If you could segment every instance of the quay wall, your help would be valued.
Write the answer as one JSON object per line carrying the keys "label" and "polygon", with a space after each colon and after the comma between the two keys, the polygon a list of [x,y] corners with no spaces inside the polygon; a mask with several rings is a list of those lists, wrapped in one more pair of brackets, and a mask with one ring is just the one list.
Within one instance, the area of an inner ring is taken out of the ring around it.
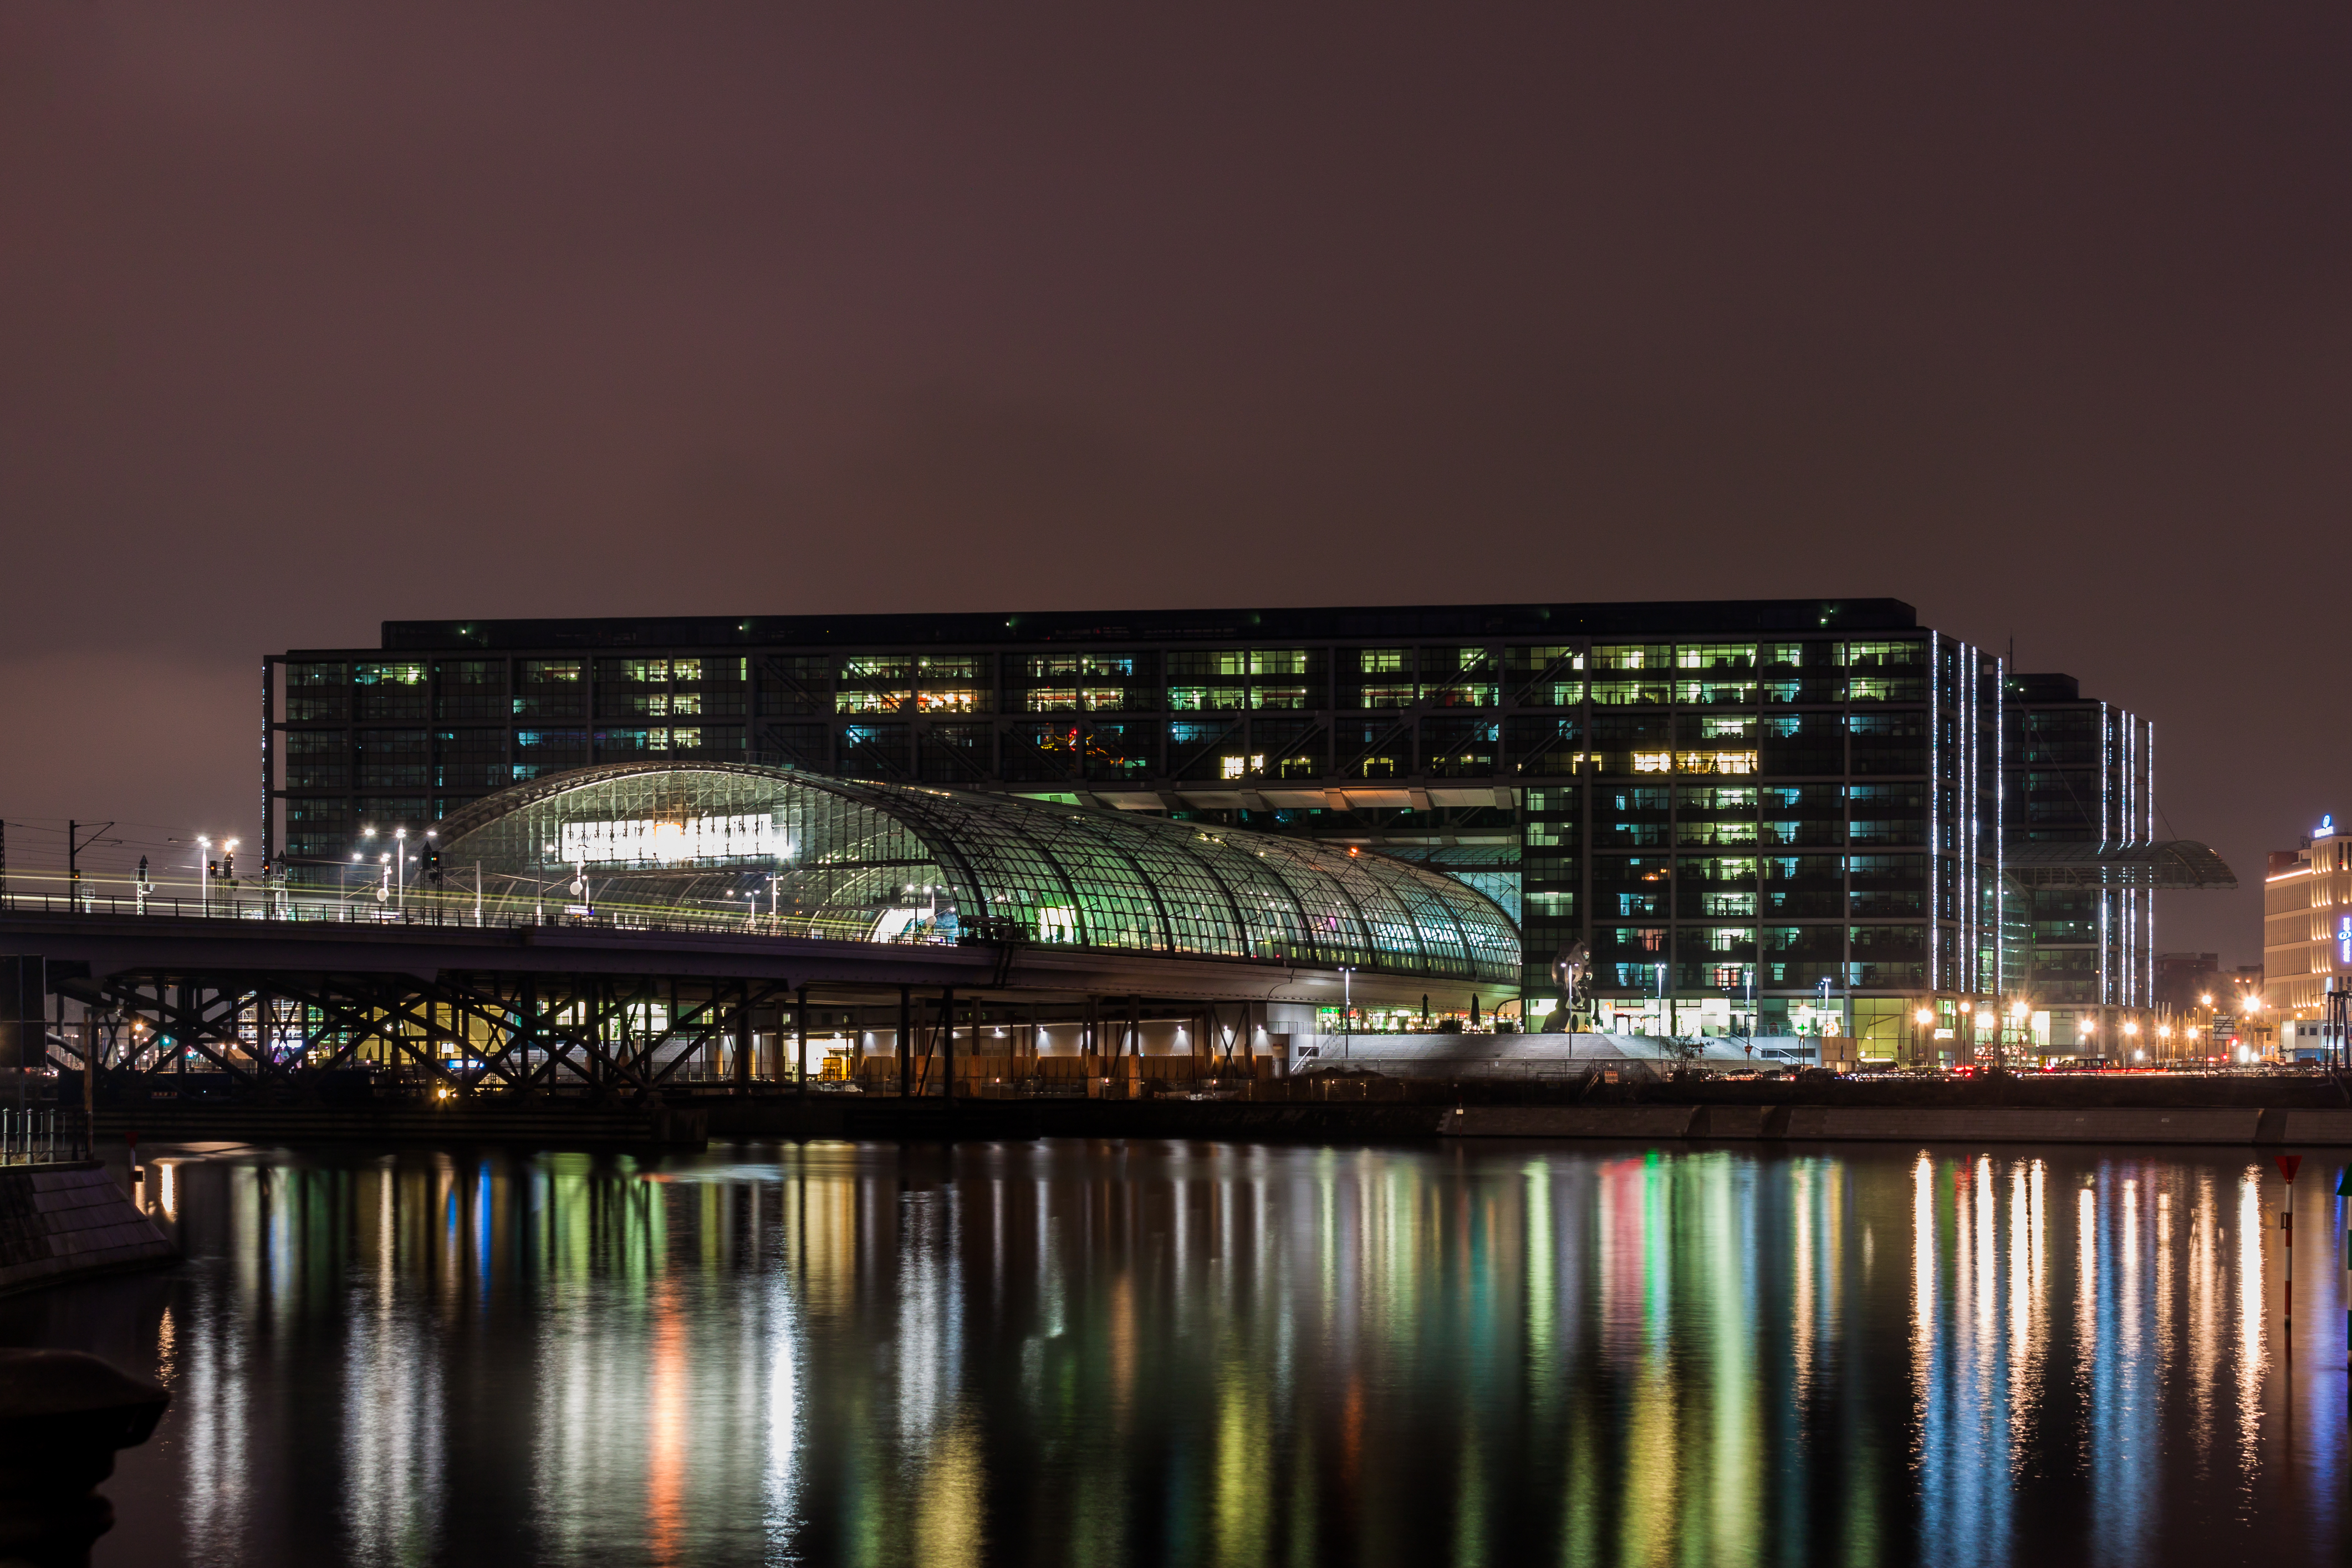
{"label": "quay wall", "polygon": [[176,1250],[152,1221],[135,1207],[121,1185],[95,1161],[0,1166],[0,1292],[14,1292],[95,1274],[171,1261]]}
{"label": "quay wall", "polygon": [[600,1107],[539,1101],[510,1103],[488,1100],[438,1107],[348,1107],[186,1103],[100,1108],[93,1121],[100,1137],[131,1137],[145,1143],[231,1139],[268,1143],[436,1144],[495,1143],[570,1147],[700,1146],[707,1138],[709,1113],[696,1105]]}
{"label": "quay wall", "polygon": [[2006,1106],[1937,1108],[1812,1105],[1640,1104],[1593,1106],[1488,1105],[1454,1107],[1440,1115],[1441,1135],[1452,1137],[1694,1139],[1805,1142],[1822,1141],[2131,1144],[2136,1145],[2352,1145],[2352,1110]]}

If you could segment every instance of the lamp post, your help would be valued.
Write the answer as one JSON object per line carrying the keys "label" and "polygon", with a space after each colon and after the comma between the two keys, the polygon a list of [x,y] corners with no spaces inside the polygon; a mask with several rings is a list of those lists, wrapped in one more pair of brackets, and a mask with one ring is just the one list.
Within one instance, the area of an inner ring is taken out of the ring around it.
{"label": "lamp post", "polygon": [[404,877],[406,829],[403,827],[394,831],[394,908],[404,913]]}
{"label": "lamp post", "polygon": [[1932,1039],[1931,1028],[1935,1016],[1934,1010],[1925,1005],[1915,1010],[1913,1017],[1915,1024],[1912,1060],[1911,1065],[1918,1066],[1922,1039]]}
{"label": "lamp post", "polygon": [[195,841],[200,848],[196,866],[200,885],[200,915],[209,915],[209,848],[211,841],[207,835],[198,835]]}
{"label": "lamp post", "polygon": [[1343,991],[1343,1061],[1351,1060],[1352,1010],[1351,988],[1353,966],[1342,966]]}

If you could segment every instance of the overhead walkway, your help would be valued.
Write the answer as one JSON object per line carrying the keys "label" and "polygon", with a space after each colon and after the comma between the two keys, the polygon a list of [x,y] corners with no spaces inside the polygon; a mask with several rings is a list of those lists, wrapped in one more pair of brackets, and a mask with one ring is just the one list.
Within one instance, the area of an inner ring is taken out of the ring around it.
{"label": "overhead walkway", "polygon": [[2239,886],[2234,873],[2215,850],[2191,840],[2139,842],[2043,842],[2007,847],[2002,853],[2003,876],[2021,888],[2084,887],[2150,890],[2229,890]]}

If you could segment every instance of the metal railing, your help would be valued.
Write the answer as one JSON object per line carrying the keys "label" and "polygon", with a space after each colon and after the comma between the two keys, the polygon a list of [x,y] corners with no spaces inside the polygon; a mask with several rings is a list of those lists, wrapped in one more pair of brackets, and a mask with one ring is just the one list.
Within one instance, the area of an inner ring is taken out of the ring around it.
{"label": "metal railing", "polygon": [[[0,1165],[47,1164],[59,1160],[59,1113],[54,1110],[0,1110]],[[79,1114],[75,1113],[64,1132],[68,1152],[63,1157],[70,1158]]]}
{"label": "metal railing", "polygon": [[[539,906],[535,901],[506,895],[478,902],[471,890],[414,888],[386,903],[363,894],[348,895],[309,888],[219,889],[197,896],[196,889],[159,883],[128,888],[92,883],[77,890],[34,892],[13,886],[0,896],[0,910],[12,914],[444,928],[516,929],[529,927],[564,927],[668,934],[752,935],[914,946],[955,946],[957,935],[911,930],[878,939],[871,936],[872,918],[750,915],[738,911],[600,903],[586,911],[575,905]],[[1015,939],[1014,923],[997,922],[1004,929],[964,929],[965,936],[998,941]]]}
{"label": "metal railing", "polygon": [[[856,915],[775,915],[602,902],[586,906],[540,900],[510,891],[478,899],[472,889],[415,885],[382,901],[366,890],[328,892],[305,885],[199,884],[90,877],[79,885],[42,873],[11,873],[8,890],[0,894],[0,912],[23,915],[137,917],[459,929],[572,928],[642,934],[753,936],[900,946],[1031,946],[1086,950],[1093,944],[1062,941],[1040,945],[1025,920],[998,916],[966,917],[952,932],[915,925],[880,938],[872,934],[879,908]],[[1109,947],[1102,950],[1285,967],[1316,967],[1343,961],[1345,957],[1306,946],[1278,946],[1241,952]],[[1355,967],[1384,971],[1386,967],[1357,956]],[[26,882],[50,884],[37,893],[23,886]],[[1428,977],[1423,971],[1406,968],[1394,971]]]}

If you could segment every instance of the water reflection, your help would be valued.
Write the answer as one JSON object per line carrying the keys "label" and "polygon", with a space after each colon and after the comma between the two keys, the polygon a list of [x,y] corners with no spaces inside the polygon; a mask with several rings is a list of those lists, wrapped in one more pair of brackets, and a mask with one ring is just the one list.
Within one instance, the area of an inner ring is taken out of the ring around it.
{"label": "water reflection", "polygon": [[[841,1145],[740,1151],[652,1168],[581,1155],[192,1160],[171,1166],[167,1193],[191,1260],[174,1274],[55,1291],[0,1307],[11,1340],[83,1343],[165,1378],[178,1399],[158,1442],[126,1458],[103,1563],[1681,1563],[2344,1562],[2345,1372],[2327,1333],[2288,1348],[2277,1334],[2276,1181],[2236,1156],[2153,1159],[2053,1151],[1770,1153],[1488,1147],[1383,1151],[1071,1143],[919,1151]],[[2334,1172],[2306,1168],[2299,1221],[2307,1236],[2341,1234]],[[2302,1322],[2340,1324],[2339,1274],[2305,1266]]]}

